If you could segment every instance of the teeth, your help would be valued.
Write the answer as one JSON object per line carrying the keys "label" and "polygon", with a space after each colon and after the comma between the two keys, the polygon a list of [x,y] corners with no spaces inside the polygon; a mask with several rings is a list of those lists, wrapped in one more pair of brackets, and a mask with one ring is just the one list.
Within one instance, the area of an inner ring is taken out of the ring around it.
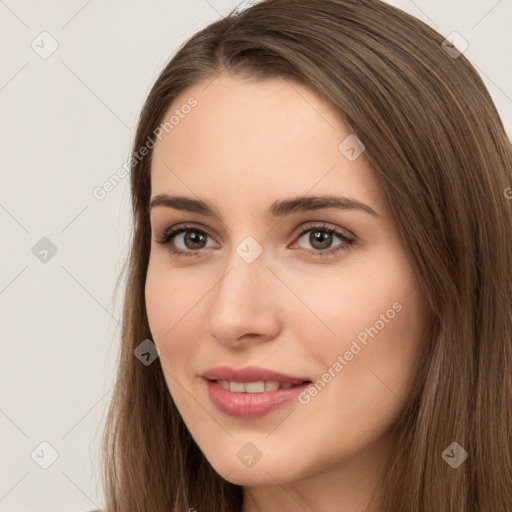
{"label": "teeth", "polygon": [[223,388],[232,392],[260,393],[266,391],[274,391],[280,389],[288,389],[294,387],[294,384],[290,383],[282,383],[275,381],[261,381],[244,383],[222,380],[216,380],[217,384]]}
{"label": "teeth", "polygon": [[280,388],[280,383],[276,381],[266,381],[265,384],[265,391],[274,391]]}
{"label": "teeth", "polygon": [[217,384],[223,388],[223,389],[230,390],[230,386],[228,381],[224,380],[216,380]]}
{"label": "teeth", "polygon": [[244,383],[232,382],[230,380],[229,385],[230,391],[235,392],[243,392],[245,391],[244,387]]}

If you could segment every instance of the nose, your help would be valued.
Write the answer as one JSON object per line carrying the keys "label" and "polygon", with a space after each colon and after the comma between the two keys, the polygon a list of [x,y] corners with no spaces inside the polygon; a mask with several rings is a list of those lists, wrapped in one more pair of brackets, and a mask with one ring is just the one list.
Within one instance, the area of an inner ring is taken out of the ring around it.
{"label": "nose", "polygon": [[234,250],[233,254],[226,266],[226,270],[212,291],[211,298],[211,305],[208,311],[206,326],[206,331],[218,342],[226,346],[235,347],[262,343],[276,337],[279,329],[279,317],[278,294],[276,293],[277,281],[273,273],[268,269],[266,261],[262,254],[254,261],[250,263],[243,260]]}

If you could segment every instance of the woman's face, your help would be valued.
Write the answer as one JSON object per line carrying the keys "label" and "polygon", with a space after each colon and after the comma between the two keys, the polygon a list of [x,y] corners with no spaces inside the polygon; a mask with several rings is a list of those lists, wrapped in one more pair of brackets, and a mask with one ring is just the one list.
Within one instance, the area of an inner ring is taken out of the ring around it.
{"label": "woman's face", "polygon": [[[216,471],[227,480],[240,485],[274,485],[343,472],[358,467],[367,477],[391,451],[389,432],[409,399],[416,376],[425,324],[426,303],[405,252],[385,195],[369,167],[364,151],[327,103],[307,88],[279,79],[254,81],[222,75],[215,80],[202,82],[181,94],[164,117],[176,116],[154,148],[151,177],[151,195],[187,198],[176,202],[162,200],[150,210],[152,238],[145,293],[151,335],[158,348],[168,389],[193,438]],[[157,242],[171,227],[184,228],[164,245]],[[225,373],[204,373],[220,367],[233,369]],[[338,198],[339,204],[323,205],[327,197]],[[254,373],[243,371],[256,366]]]}

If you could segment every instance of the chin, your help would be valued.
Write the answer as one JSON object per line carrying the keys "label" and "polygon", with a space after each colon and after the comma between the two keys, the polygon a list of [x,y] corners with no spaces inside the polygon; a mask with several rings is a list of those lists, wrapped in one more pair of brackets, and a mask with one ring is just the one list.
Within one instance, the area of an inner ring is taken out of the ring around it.
{"label": "chin", "polygon": [[280,483],[284,482],[279,478],[275,477],[273,470],[268,470],[268,474],[264,468],[257,469],[255,468],[238,468],[234,470],[231,467],[226,473],[220,474],[224,479],[233,484],[244,486],[258,486],[275,485],[277,479]]}
{"label": "chin", "polygon": [[286,461],[278,460],[271,460],[264,464],[263,458],[251,467],[245,467],[237,458],[235,464],[230,461],[223,461],[218,464],[211,464],[215,471],[223,478],[229,482],[237,485],[246,486],[256,486],[275,485],[276,481],[282,484],[293,480],[299,476],[290,474],[290,465]]}

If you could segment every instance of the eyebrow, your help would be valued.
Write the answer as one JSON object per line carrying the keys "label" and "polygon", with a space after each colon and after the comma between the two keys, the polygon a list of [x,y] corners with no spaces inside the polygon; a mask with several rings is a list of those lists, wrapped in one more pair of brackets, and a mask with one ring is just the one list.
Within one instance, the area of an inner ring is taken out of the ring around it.
{"label": "eyebrow", "polygon": [[[292,214],[322,209],[333,208],[344,210],[356,210],[365,212],[378,217],[379,215],[375,210],[368,205],[355,199],[339,196],[332,196],[304,196],[283,200],[277,200],[269,207],[269,215],[276,217],[283,217]],[[158,194],[152,198],[149,207],[149,213],[153,208],[160,207],[164,207],[196,213],[220,220],[221,216],[217,209],[207,202],[182,196],[170,196],[166,194]]]}

